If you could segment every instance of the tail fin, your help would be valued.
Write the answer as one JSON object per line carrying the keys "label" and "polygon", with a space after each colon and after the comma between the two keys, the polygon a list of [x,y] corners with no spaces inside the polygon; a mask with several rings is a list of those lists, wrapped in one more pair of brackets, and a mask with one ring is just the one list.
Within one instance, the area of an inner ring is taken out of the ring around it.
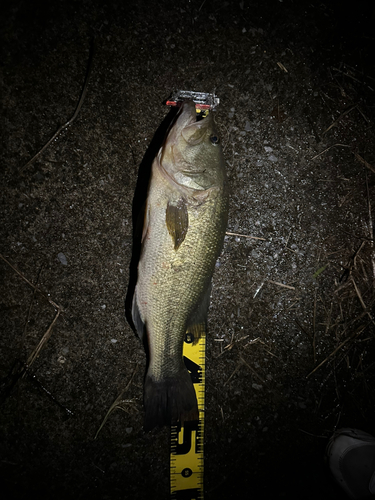
{"label": "tail fin", "polygon": [[160,381],[155,381],[151,375],[147,374],[144,387],[144,399],[145,413],[144,428],[147,432],[158,426],[170,425],[178,420],[182,423],[185,421],[198,420],[199,416],[196,396],[189,372],[188,372],[185,367],[175,374],[175,376],[166,378]]}

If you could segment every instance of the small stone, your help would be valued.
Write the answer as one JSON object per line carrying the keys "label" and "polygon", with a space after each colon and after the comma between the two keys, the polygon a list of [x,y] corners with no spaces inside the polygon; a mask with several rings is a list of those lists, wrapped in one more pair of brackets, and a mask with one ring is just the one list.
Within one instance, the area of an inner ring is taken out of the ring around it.
{"label": "small stone", "polygon": [[66,362],[66,358],[62,355],[60,355],[57,360],[59,362],[57,363],[64,364]]}
{"label": "small stone", "polygon": [[61,264],[66,265],[67,265],[67,259],[65,255],[61,252],[57,254],[57,256]]}

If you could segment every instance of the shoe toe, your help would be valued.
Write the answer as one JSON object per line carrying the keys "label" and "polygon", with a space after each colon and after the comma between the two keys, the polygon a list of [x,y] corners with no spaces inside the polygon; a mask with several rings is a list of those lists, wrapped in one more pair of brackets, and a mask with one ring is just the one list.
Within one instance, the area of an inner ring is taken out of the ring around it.
{"label": "shoe toe", "polygon": [[328,444],[326,454],[326,458],[330,469],[336,480],[351,498],[358,499],[375,499],[375,438],[369,434],[355,429],[346,428],[338,431],[333,435]]}

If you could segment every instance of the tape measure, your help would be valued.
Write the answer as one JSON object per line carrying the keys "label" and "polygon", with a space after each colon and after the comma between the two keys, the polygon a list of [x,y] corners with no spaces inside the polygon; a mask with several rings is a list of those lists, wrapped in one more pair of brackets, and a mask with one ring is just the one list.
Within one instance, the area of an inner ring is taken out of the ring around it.
{"label": "tape measure", "polygon": [[194,335],[188,332],[185,336],[185,340],[183,346],[183,354],[185,365],[190,373],[196,394],[198,404],[199,416],[199,420],[187,422],[171,426],[170,482],[171,500],[203,500],[203,489],[204,455],[203,451],[204,439],[204,412],[205,390],[205,333],[202,333],[197,343],[194,346]]}

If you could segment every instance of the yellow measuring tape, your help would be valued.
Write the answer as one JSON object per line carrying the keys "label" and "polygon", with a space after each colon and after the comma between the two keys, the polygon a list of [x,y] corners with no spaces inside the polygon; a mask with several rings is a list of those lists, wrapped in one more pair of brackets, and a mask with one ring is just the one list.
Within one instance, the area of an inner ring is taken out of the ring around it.
{"label": "yellow measuring tape", "polygon": [[199,416],[199,420],[175,425],[171,427],[170,483],[171,485],[171,500],[203,500],[203,484],[204,462],[203,446],[204,442],[204,412],[205,390],[205,333],[202,334],[197,344],[193,344],[194,338],[193,334],[188,332],[185,337],[183,348],[184,361],[187,368],[190,373],[196,394],[198,404]]}

